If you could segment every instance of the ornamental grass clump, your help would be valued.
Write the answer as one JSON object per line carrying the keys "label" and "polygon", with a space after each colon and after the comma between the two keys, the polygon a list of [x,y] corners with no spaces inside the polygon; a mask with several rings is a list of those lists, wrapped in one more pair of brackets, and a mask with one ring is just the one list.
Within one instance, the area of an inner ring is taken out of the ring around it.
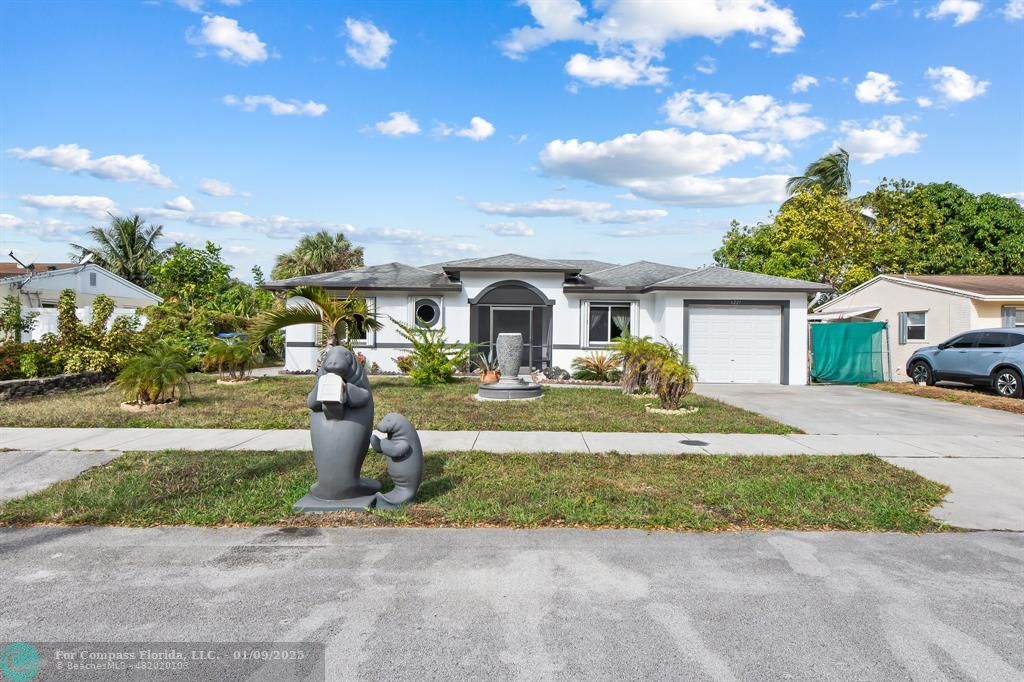
{"label": "ornamental grass clump", "polygon": [[118,375],[116,382],[128,403],[138,405],[149,405],[167,403],[175,401],[179,392],[189,388],[188,377],[188,359],[178,351],[165,347],[155,347],[144,354],[136,357],[129,361]]}

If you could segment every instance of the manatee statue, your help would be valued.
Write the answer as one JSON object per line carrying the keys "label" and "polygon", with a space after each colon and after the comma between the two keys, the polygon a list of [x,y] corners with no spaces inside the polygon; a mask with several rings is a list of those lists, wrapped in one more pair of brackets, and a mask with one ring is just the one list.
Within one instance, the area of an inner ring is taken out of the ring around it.
{"label": "manatee statue", "polygon": [[387,470],[395,485],[394,489],[385,494],[376,493],[376,507],[383,509],[394,509],[412,502],[422,479],[423,463],[423,452],[418,433],[408,419],[398,413],[388,413],[376,427],[378,431],[387,434],[387,439],[381,440],[375,433],[372,437],[371,445],[375,451],[382,453],[387,457]]}
{"label": "manatee statue", "polygon": [[[307,404],[311,412],[311,439],[318,480],[312,485],[309,493],[294,505],[295,511],[329,511],[339,509],[365,509],[373,504],[373,495],[381,488],[378,481],[360,477],[360,472],[371,441],[374,405],[368,379],[364,369],[350,350],[344,347],[332,347],[328,351],[317,373],[317,381],[307,399]],[[328,374],[338,375],[345,381],[342,402],[321,402],[317,396],[317,386],[321,377]]]}

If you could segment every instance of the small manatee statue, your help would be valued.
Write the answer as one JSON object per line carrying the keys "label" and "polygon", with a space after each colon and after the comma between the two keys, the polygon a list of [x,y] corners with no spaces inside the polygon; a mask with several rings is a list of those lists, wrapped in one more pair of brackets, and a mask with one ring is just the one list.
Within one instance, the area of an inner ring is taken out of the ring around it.
{"label": "small manatee statue", "polygon": [[331,347],[317,373],[317,381],[326,374],[337,374],[344,380],[344,395],[342,403],[322,402],[317,399],[316,383],[306,400],[311,413],[310,429],[313,453],[317,471],[317,481],[312,485],[309,493],[294,505],[295,511],[312,512],[339,509],[363,509],[372,505],[374,494],[381,488],[378,481],[360,477],[360,473],[370,442],[374,412],[374,404],[366,372],[353,353],[345,347]]}
{"label": "small manatee statue", "polygon": [[405,416],[395,413],[388,413],[379,423],[375,429],[387,435],[387,439],[381,440],[375,433],[371,439],[371,445],[375,451],[382,453],[387,457],[387,470],[395,485],[394,489],[385,494],[376,493],[376,507],[380,509],[395,509],[412,502],[422,479],[423,465],[423,451],[417,431]]}

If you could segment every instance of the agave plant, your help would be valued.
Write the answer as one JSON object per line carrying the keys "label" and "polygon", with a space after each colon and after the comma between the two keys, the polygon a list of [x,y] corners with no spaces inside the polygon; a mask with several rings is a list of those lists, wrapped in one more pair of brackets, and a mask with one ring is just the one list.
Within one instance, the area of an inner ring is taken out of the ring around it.
{"label": "agave plant", "polygon": [[175,399],[179,391],[189,388],[188,378],[188,360],[181,353],[166,347],[156,347],[144,354],[131,359],[119,373],[116,382],[127,401],[139,404],[149,404],[166,402]]}
{"label": "agave plant", "polygon": [[621,375],[620,364],[615,355],[599,352],[591,352],[590,354],[576,358],[572,362],[573,378],[581,380],[611,382],[617,381]]}
{"label": "agave plant", "polygon": [[257,345],[272,334],[292,325],[315,324],[320,326],[322,338],[325,346],[322,350],[365,335],[372,330],[379,330],[382,326],[374,312],[369,309],[366,299],[352,292],[344,299],[335,298],[324,288],[313,286],[299,286],[289,291],[287,298],[302,298],[307,300],[290,305],[280,304],[274,308],[263,312],[254,319],[249,330],[252,345]]}

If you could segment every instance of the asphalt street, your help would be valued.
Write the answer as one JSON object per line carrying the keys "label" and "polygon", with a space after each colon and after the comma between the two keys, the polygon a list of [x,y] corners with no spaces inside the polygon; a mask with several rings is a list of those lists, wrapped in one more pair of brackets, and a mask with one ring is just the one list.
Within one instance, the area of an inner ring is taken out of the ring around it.
{"label": "asphalt street", "polygon": [[457,680],[667,679],[720,680],[1021,680],[1024,674],[1024,535],[1012,533],[946,533],[925,535],[779,532],[700,534],[624,531],[456,529],[115,529],[37,527],[0,530],[0,641],[323,642],[327,680]]}

